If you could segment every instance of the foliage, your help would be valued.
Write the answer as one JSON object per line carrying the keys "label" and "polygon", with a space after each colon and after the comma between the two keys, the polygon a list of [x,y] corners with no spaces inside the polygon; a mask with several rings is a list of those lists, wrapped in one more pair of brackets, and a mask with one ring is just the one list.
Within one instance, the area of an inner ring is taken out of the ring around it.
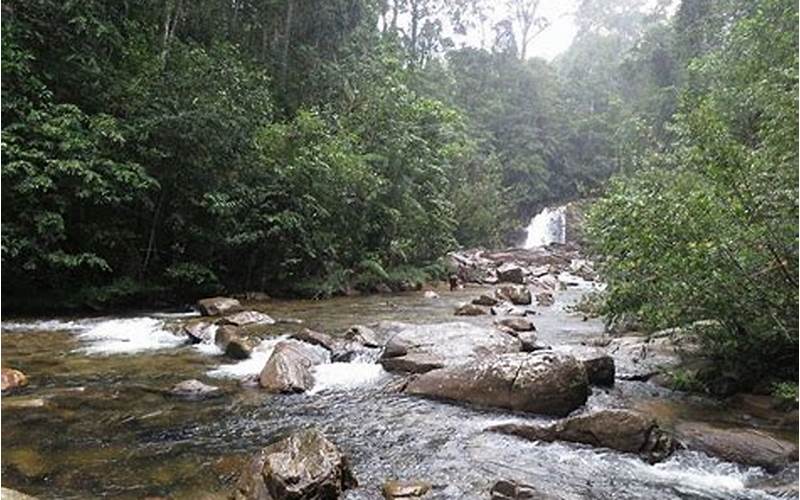
{"label": "foliage", "polygon": [[608,285],[607,312],[612,316],[633,312],[653,328],[690,324],[698,320],[717,320],[723,327],[702,330],[701,338],[719,371],[738,374],[742,380],[755,381],[762,375],[794,379],[797,375],[798,335],[797,164],[797,5],[779,0],[762,0],[753,12],[738,19],[719,47],[691,61],[688,70],[692,84],[684,93],[672,126],[677,139],[673,149],[665,153],[653,152],[648,160],[649,167],[631,176],[614,180],[591,214],[590,231]]}

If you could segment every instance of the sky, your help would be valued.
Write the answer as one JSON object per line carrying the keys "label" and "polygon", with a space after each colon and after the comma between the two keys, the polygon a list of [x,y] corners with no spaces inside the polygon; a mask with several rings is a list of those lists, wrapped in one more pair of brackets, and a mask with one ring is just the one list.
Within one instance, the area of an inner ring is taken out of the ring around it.
{"label": "sky", "polygon": [[563,52],[567,50],[576,34],[577,30],[572,14],[577,7],[577,0],[542,0],[540,7],[540,15],[548,19],[551,25],[534,39],[528,49],[530,56],[535,57],[541,57],[547,60],[551,60]]}

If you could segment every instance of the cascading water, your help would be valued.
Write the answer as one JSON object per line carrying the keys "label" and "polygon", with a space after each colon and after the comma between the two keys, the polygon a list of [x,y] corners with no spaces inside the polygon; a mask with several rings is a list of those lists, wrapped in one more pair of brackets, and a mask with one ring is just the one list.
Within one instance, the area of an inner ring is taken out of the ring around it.
{"label": "cascading water", "polygon": [[524,246],[526,248],[532,248],[545,246],[551,243],[565,243],[566,237],[565,207],[561,206],[553,209],[545,208],[532,218],[527,230],[527,237]]}

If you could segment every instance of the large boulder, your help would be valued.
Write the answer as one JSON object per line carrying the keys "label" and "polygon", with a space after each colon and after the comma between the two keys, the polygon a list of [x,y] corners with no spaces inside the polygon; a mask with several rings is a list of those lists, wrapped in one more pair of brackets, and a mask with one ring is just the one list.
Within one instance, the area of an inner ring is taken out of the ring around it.
{"label": "large boulder", "polygon": [[266,447],[256,454],[240,476],[233,498],[240,500],[315,500],[340,498],[343,491],[356,486],[357,482],[353,475],[347,459],[321,432],[315,429],[309,429],[296,432],[281,440]]}
{"label": "large boulder", "polygon": [[259,385],[273,393],[286,393],[303,392],[311,388],[314,383],[312,370],[313,366],[324,363],[329,360],[327,353],[319,348],[306,343],[295,340],[285,340],[277,344],[261,372],[259,378]]}
{"label": "large boulder", "polygon": [[666,369],[673,368],[681,363],[679,352],[667,339],[651,339],[641,336],[627,336],[615,338],[609,342],[605,349],[614,358],[618,378],[626,380],[647,380]]}
{"label": "large boulder", "polygon": [[271,325],[276,323],[276,321],[268,315],[257,311],[243,311],[224,317],[217,322],[223,325],[243,326],[260,324],[263,325]]}
{"label": "large boulder", "polygon": [[28,378],[24,373],[18,370],[9,368],[0,368],[0,385],[3,394],[9,393],[28,384]]}
{"label": "large boulder", "polygon": [[415,325],[400,323],[393,323],[389,329],[392,333],[386,345],[380,361],[384,368],[389,371],[402,371],[420,373],[464,362],[474,358],[481,358],[501,353],[518,352],[521,348],[519,340],[494,329],[482,327],[463,322]]}
{"label": "large boulder", "polygon": [[610,386],[614,384],[615,376],[615,365],[614,358],[605,351],[599,348],[589,346],[577,345],[559,346],[554,348],[555,350],[571,354],[584,364],[590,384],[605,386]]}
{"label": "large boulder", "polygon": [[551,442],[556,440],[581,443],[597,447],[603,447],[625,452],[638,454],[653,462],[661,460],[670,454],[674,448],[672,440],[658,425],[655,420],[640,413],[621,409],[608,409],[573,417],[548,425],[505,424],[492,427],[488,430],[514,435],[527,439]]}
{"label": "large boulder", "polygon": [[513,353],[475,359],[459,365],[428,372],[411,381],[406,388],[406,393],[434,398],[464,402],[484,406],[558,416],[564,416],[584,404],[589,394],[588,381],[584,366],[575,358],[566,354],[547,351],[540,351],[532,353]]}
{"label": "large boulder", "polygon": [[722,428],[699,422],[683,422],[675,425],[675,433],[677,441],[683,446],[722,458],[727,461],[763,467],[772,472],[776,471],[786,464],[797,461],[798,453],[798,448],[795,443],[783,440],[758,430],[747,428]]}
{"label": "large boulder", "polygon": [[497,268],[496,275],[500,282],[505,282],[521,284],[524,283],[525,273],[524,269],[518,265],[513,263],[506,263]]}
{"label": "large boulder", "polygon": [[509,285],[500,287],[496,291],[496,295],[501,299],[510,301],[513,305],[529,305],[532,301],[531,291],[525,286],[517,286]]}
{"label": "large boulder", "polygon": [[213,297],[199,300],[197,303],[197,307],[201,314],[205,316],[216,316],[236,312],[242,309],[240,302],[236,299],[228,297]]}
{"label": "large boulder", "polygon": [[480,306],[470,303],[466,303],[468,304],[463,304],[456,309],[455,315],[460,316],[475,316],[484,315],[488,314],[488,310]]}

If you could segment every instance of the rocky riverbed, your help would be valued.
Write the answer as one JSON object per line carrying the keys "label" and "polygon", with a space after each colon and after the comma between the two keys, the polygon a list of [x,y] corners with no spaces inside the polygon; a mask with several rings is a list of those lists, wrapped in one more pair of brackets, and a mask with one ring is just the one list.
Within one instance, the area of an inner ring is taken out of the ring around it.
{"label": "rocky riverbed", "polygon": [[681,363],[688,349],[669,334],[608,336],[601,321],[572,310],[581,297],[599,287],[591,265],[569,244],[534,249],[452,254],[462,288],[452,291],[443,287],[404,293],[312,301],[208,299],[191,312],[153,312],[121,317],[33,319],[3,322],[2,485],[40,498],[141,497],[194,498],[308,498],[342,496],[346,498],[795,498],[797,493],[797,413],[777,410],[768,396],[740,395],[722,401],[683,393],[658,385],[663,367]]}

